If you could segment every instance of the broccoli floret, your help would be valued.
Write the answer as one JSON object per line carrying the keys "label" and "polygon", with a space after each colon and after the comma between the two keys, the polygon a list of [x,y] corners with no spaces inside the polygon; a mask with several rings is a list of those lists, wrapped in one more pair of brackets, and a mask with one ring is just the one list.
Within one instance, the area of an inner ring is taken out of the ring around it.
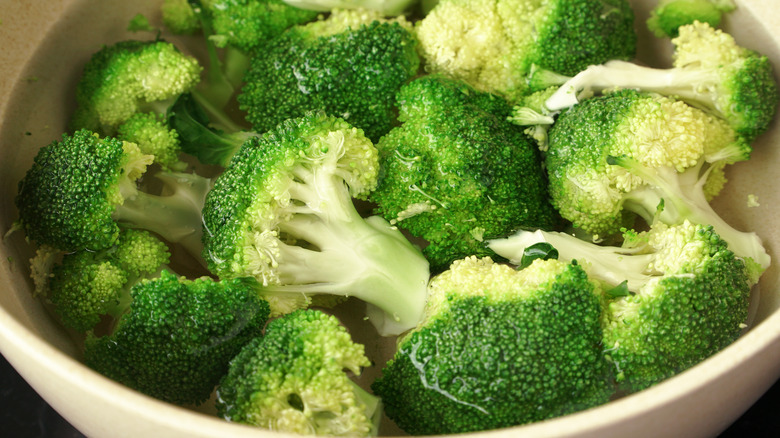
{"label": "broccoli floret", "polygon": [[[191,0],[163,0],[161,7],[161,12],[163,24],[174,34],[187,35],[196,33],[201,27],[200,20],[190,1]],[[211,3],[202,1],[199,3]]]}
{"label": "broccoli floret", "polygon": [[204,206],[204,256],[213,272],[221,277],[253,276],[266,286],[266,295],[289,296],[298,299],[304,294],[331,294],[357,297],[370,304],[369,316],[382,334],[396,334],[414,326],[421,315],[425,297],[425,285],[429,277],[428,264],[416,248],[396,229],[379,217],[362,218],[353,204],[352,197],[364,198],[375,185],[378,166],[376,149],[360,130],[339,119],[319,113],[311,113],[299,118],[289,120],[259,137],[251,137],[232,159],[228,168],[217,178]]}
{"label": "broccoli floret", "polygon": [[612,59],[630,59],[634,57],[636,46],[636,37],[633,25],[634,14],[627,0],[555,0],[541,2],[537,0],[442,0],[416,26],[426,69],[430,72],[440,72],[466,81],[479,90],[502,94],[511,100],[518,98],[527,90],[525,78],[535,65],[567,75],[573,75],[588,66]]}
{"label": "broccoli floret", "polygon": [[168,126],[164,115],[155,113],[145,113],[141,112],[134,114],[118,127],[116,135],[118,139],[136,144],[143,155],[154,155],[154,162],[158,163],[165,169],[173,171],[182,171],[188,166],[180,159],[181,147],[178,132]]}
{"label": "broccoli floret", "polygon": [[601,354],[601,313],[603,305],[600,289],[590,281],[581,266],[556,260],[536,260],[530,266],[518,271],[508,266],[496,264],[489,258],[472,257],[453,262],[451,269],[431,279],[425,319],[420,326],[400,340],[398,350],[371,388],[382,398],[387,415],[408,433],[418,435],[470,432],[504,427],[542,420],[598,405],[607,402],[614,390],[609,364]]}
{"label": "broccoli floret", "polygon": [[452,261],[470,255],[492,255],[484,246],[483,240],[505,235],[521,226],[551,228],[559,218],[549,203],[546,181],[539,152],[521,130],[506,121],[512,107],[502,98],[488,93],[478,92],[465,83],[438,75],[430,75],[415,80],[402,88],[398,95],[400,127],[395,128],[377,143],[380,154],[380,173],[378,185],[371,197],[381,215],[429,244],[422,250],[436,271],[446,269]]}
{"label": "broccoli floret", "polygon": [[153,160],[153,156],[142,154],[135,144],[108,137],[101,138],[89,130],[80,130],[72,135],[64,134],[62,138],[40,149],[32,165],[20,183],[15,201],[19,212],[19,222],[29,238],[40,245],[48,245],[63,251],[98,250],[113,246],[119,234],[120,226],[145,229],[156,233],[171,242],[182,244],[191,254],[200,256],[201,250],[200,235],[202,231],[201,210],[207,192],[211,186],[211,180],[194,174],[169,172],[159,172],[154,176],[163,183],[163,196],[146,193],[137,188],[136,182]]}
{"label": "broccoli floret", "polygon": [[129,303],[130,297],[130,288],[142,278],[152,277],[169,263],[170,253],[166,244],[147,232],[138,230],[122,230],[115,245],[101,251],[81,251],[64,255],[61,262],[53,267],[48,282],[48,297],[64,325],[80,332],[91,330],[100,322],[103,316],[119,317]]}
{"label": "broccoli floret", "polygon": [[411,31],[411,25],[402,17],[387,21],[379,13],[357,10],[336,10],[325,19],[292,28],[281,35],[259,56],[253,57],[238,101],[253,129],[258,132],[265,132],[284,120],[301,116],[311,110],[322,110],[328,114],[343,118],[366,133],[374,142],[394,126],[394,97],[398,89],[416,74],[419,64],[416,39]]}
{"label": "broccoli floret", "polygon": [[602,247],[562,233],[521,231],[510,238],[490,242],[491,249],[515,262],[519,261],[525,248],[539,242],[547,242],[558,250],[560,260],[577,260],[585,269],[590,277],[604,282],[609,295],[615,296],[608,305],[604,320],[604,348],[607,359],[613,364],[619,386],[625,391],[639,391],[691,367],[724,348],[740,336],[747,318],[751,285],[758,281],[757,271],[728,249],[727,243],[718,236],[709,225],[693,224],[687,221],[674,227],[656,223],[648,232],[634,233],[622,247]]}
{"label": "broccoli floret", "polygon": [[673,67],[665,69],[646,67],[627,62],[615,61],[589,67],[566,82],[544,103],[549,110],[560,110],[576,104],[581,93],[587,95],[594,91],[617,88],[629,88],[675,96],[714,113],[729,122],[732,127],[749,142],[765,131],[773,119],[780,98],[772,67],[767,57],[737,45],[732,36],[705,23],[696,22],[681,27],[677,38],[672,40],[675,46]]}
{"label": "broccoli floret", "polygon": [[375,435],[381,410],[379,399],[362,389],[348,377],[347,371],[356,375],[371,363],[364,353],[364,346],[353,342],[349,334],[335,317],[313,310],[299,310],[270,322],[263,337],[253,340],[231,361],[228,373],[217,388],[217,413],[228,421],[253,425],[274,431],[310,435],[343,436],[364,436]]}
{"label": "broccoli floret", "polygon": [[561,114],[549,132],[549,146],[546,158],[552,201],[562,216],[584,231],[603,238],[619,233],[622,226],[632,226],[637,215],[649,223],[659,220],[669,224],[678,224],[687,219],[695,223],[711,224],[737,255],[751,258],[766,269],[770,259],[756,234],[737,231],[729,225],[713,210],[708,201],[721,187],[725,179],[723,169],[726,164],[748,159],[751,147],[723,121],[680,101],[658,95],[645,94],[632,90],[623,90],[583,101]]}
{"label": "broccoli floret", "polygon": [[416,4],[418,0],[281,0],[285,3],[299,8],[325,12],[331,11],[335,9],[362,9],[376,11],[388,16],[395,16],[411,10]]}
{"label": "broccoli floret", "polygon": [[130,305],[107,335],[99,336],[90,332],[85,342],[84,361],[89,367],[114,380],[153,397],[177,404],[199,404],[208,399],[217,383],[227,372],[230,360],[249,342],[261,334],[269,312],[268,304],[258,294],[259,285],[251,278],[216,281],[207,277],[189,280],[164,270],[159,278],[143,280],[132,287]]}
{"label": "broccoli floret", "polygon": [[199,82],[202,69],[196,59],[180,52],[173,44],[163,41],[129,41],[121,42],[105,47],[93,55],[85,67],[77,87],[76,96],[77,108],[71,121],[72,130],[88,129],[104,135],[113,135],[116,127],[138,112],[154,111],[163,114],[168,105],[180,94],[194,87]]}
{"label": "broccoli floret", "polygon": [[733,11],[736,7],[733,0],[659,0],[657,5],[653,9],[647,21],[648,28],[658,37],[677,37],[679,27],[693,23],[697,21],[708,24],[713,28],[719,26],[724,13]]}

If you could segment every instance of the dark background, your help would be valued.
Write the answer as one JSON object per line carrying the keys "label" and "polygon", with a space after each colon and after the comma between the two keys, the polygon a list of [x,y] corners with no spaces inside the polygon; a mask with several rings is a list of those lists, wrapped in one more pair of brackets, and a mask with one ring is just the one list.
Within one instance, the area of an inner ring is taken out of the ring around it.
{"label": "dark background", "polygon": [[[83,438],[84,436],[71,426],[50,407],[18,374],[5,359],[0,356],[0,431],[3,436],[26,438]],[[780,383],[776,383],[764,396],[733,425],[722,434],[720,438],[769,437],[780,437]]]}

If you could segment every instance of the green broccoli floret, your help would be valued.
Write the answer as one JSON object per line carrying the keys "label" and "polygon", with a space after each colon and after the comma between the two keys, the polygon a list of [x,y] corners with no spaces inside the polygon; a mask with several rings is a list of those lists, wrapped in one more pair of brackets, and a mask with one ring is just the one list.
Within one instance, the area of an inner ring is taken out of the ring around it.
{"label": "green broccoli floret", "polygon": [[[360,130],[339,119],[319,113],[310,113],[300,118],[291,119],[259,137],[251,137],[232,159],[228,168],[217,178],[204,206],[204,256],[213,272],[222,278],[253,276],[263,283],[269,301],[276,296],[299,300],[309,294],[327,294],[358,297],[369,304],[369,317],[382,334],[396,334],[414,326],[422,313],[425,297],[425,285],[429,277],[428,264],[416,248],[396,229],[379,217],[362,218],[353,204],[352,197],[364,198],[375,185],[378,168],[377,150]],[[291,304],[283,301],[277,308],[272,302],[272,310],[281,314],[290,311],[279,307]]]}
{"label": "green broccoli floret", "polygon": [[506,235],[521,226],[551,228],[559,219],[548,199],[547,184],[539,152],[521,130],[507,121],[511,106],[502,98],[488,93],[478,92],[465,83],[438,75],[430,75],[415,80],[401,89],[398,95],[399,115],[402,125],[392,130],[377,143],[380,154],[380,173],[378,185],[371,197],[381,215],[429,244],[422,250],[436,271],[446,269],[452,261],[470,255],[492,255],[484,246],[483,240]]}
{"label": "green broccoli floret", "polygon": [[728,244],[716,234],[711,226],[694,224],[686,221],[680,225],[670,226],[657,223],[648,232],[634,233],[622,247],[602,247],[562,233],[521,231],[510,238],[490,242],[491,249],[515,262],[519,261],[525,248],[540,242],[547,242],[558,250],[560,260],[577,260],[585,269],[590,277],[604,282],[608,294],[614,297],[609,303],[604,322],[604,353],[613,365],[619,386],[626,391],[636,391],[646,388],[695,365],[729,345],[742,333],[747,319],[751,286],[758,281],[757,271],[728,249]]}
{"label": "green broccoli floret", "polygon": [[[161,7],[162,20],[165,27],[175,34],[184,35],[194,34],[201,29],[200,20],[190,0],[163,0]],[[200,3],[208,5],[209,1],[201,1]]]}
{"label": "green broccoli floret", "polygon": [[776,111],[780,95],[768,58],[738,45],[731,35],[700,22],[681,27],[677,38],[672,40],[675,46],[673,67],[665,69],[646,67],[627,62],[615,61],[589,67],[566,82],[544,103],[548,109],[555,111],[570,107],[578,102],[579,96],[606,89],[629,88],[675,96],[694,105],[708,110],[729,122],[735,130],[749,142],[768,129]]}
{"label": "green broccoli floret", "polygon": [[431,279],[425,319],[420,326],[400,340],[398,350],[371,388],[382,398],[386,414],[408,433],[417,435],[461,433],[500,428],[542,420],[584,409],[607,402],[614,391],[610,366],[601,353],[601,313],[603,305],[600,289],[576,263],[537,259],[529,266],[519,271],[505,265],[496,264],[488,257],[480,259],[473,256],[453,263],[450,269]]}
{"label": "green broccoli floret", "polygon": [[562,216],[584,231],[604,238],[618,233],[623,226],[631,226],[637,214],[649,224],[658,219],[668,224],[678,224],[687,219],[695,223],[711,225],[739,256],[748,257],[765,268],[769,265],[769,258],[757,235],[735,230],[714,211],[708,200],[718,192],[725,180],[723,169],[727,164],[748,159],[751,147],[723,121],[680,101],[657,95],[644,94],[633,90],[623,90],[583,101],[561,114],[549,132],[549,147],[546,158],[552,201]]}
{"label": "green broccoli floret", "polygon": [[418,0],[281,0],[285,3],[299,8],[325,12],[331,11],[335,9],[362,9],[376,11],[388,16],[396,16],[409,11],[418,3]]}
{"label": "green broccoli floret", "polygon": [[394,97],[398,89],[416,74],[419,64],[416,39],[411,30],[411,25],[402,17],[386,21],[379,13],[357,10],[336,10],[325,19],[292,28],[281,35],[259,56],[253,57],[238,101],[253,129],[258,132],[269,130],[285,119],[299,117],[311,110],[322,110],[328,114],[343,118],[366,133],[374,142],[394,126]]}
{"label": "green broccoli floret", "polygon": [[199,82],[202,69],[196,59],[180,52],[173,44],[163,41],[131,41],[121,42],[105,47],[93,55],[85,67],[77,87],[76,96],[77,108],[71,121],[71,130],[88,129],[106,135],[112,135],[118,126],[135,113],[153,111],[163,114],[169,104],[180,94],[194,87]]}
{"label": "green broccoli floret", "polygon": [[98,251],[81,251],[63,255],[61,263],[53,266],[48,284],[48,297],[64,325],[77,331],[84,332],[94,329],[104,316],[119,317],[129,303],[131,287],[143,278],[154,276],[169,263],[170,253],[166,244],[148,232],[137,230],[122,230],[115,245],[109,248]]}
{"label": "green broccoli floret", "polygon": [[48,245],[66,252],[89,250],[95,251],[113,246],[120,232],[120,226],[145,229],[156,233],[171,242],[182,244],[192,254],[199,256],[202,248],[200,237],[202,228],[201,210],[206,194],[211,186],[211,180],[194,174],[169,172],[159,172],[155,176],[164,186],[162,195],[149,194],[138,189],[136,183],[153,159],[151,155],[142,154],[135,144],[108,137],[102,138],[89,130],[80,130],[72,135],[64,134],[62,138],[40,149],[32,165],[20,183],[15,201],[19,212],[18,222],[29,238],[39,245]]}
{"label": "green broccoli floret", "polygon": [[361,388],[349,378],[347,371],[358,376],[362,368],[372,364],[365,355],[363,345],[354,343],[345,329],[335,317],[313,310],[299,310],[270,322],[263,337],[253,340],[231,361],[228,373],[217,388],[217,409],[220,416],[232,422],[249,424],[274,431],[310,435],[343,436],[364,436],[375,435],[381,410],[379,399]]}
{"label": "green broccoli floret", "polygon": [[269,312],[268,304],[258,294],[259,285],[251,278],[216,281],[207,277],[189,280],[164,270],[159,278],[143,280],[132,287],[130,305],[107,335],[101,336],[90,333],[85,342],[84,361],[89,367],[114,380],[155,398],[178,404],[199,404],[208,399],[218,382],[227,372],[230,360],[251,340],[261,335]]}
{"label": "green broccoli floret", "polygon": [[118,139],[136,144],[143,155],[154,155],[154,162],[160,164],[164,169],[174,171],[183,171],[188,165],[179,159],[182,151],[178,132],[169,126],[164,115],[156,113],[146,113],[140,112],[132,115],[125,122],[118,126],[116,135]]}
{"label": "green broccoli floret", "polygon": [[430,72],[440,72],[466,81],[479,90],[497,93],[513,100],[525,93],[527,87],[525,78],[534,66],[568,75],[572,75],[592,64],[598,64],[611,59],[632,59],[636,49],[633,12],[628,1],[622,0],[442,0],[416,26],[426,68]]}
{"label": "green broccoli floret", "polygon": [[714,28],[719,26],[724,13],[733,11],[736,7],[733,0],[659,0],[647,21],[648,28],[659,38],[668,37],[678,37],[678,30],[681,26],[691,24],[697,21],[708,24]]}

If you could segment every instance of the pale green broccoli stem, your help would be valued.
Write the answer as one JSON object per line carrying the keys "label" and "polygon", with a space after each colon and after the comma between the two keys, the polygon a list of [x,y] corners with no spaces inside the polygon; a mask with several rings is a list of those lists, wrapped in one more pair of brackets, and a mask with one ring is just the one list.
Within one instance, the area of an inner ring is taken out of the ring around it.
{"label": "pale green broccoli stem", "polygon": [[[289,190],[293,202],[278,214],[279,218],[291,214],[291,219],[279,224],[280,237],[287,236],[299,241],[292,244],[280,243],[280,253],[277,273],[280,284],[266,286],[269,293],[315,294],[322,293],[357,297],[369,304],[368,316],[381,335],[396,335],[416,326],[422,317],[429,274],[427,261],[398,230],[383,219],[375,216],[365,219],[355,209],[349,192],[337,170],[317,168],[313,171],[300,166],[294,171],[297,182],[293,182]],[[301,240],[310,245],[299,246]]]}
{"label": "pale green broccoli stem", "polygon": [[509,260],[511,264],[520,265],[526,248],[538,243],[548,243],[558,250],[558,259],[567,262],[574,260],[581,262],[589,274],[610,286],[617,286],[626,280],[629,291],[639,292],[646,283],[656,276],[648,267],[655,257],[654,253],[640,254],[645,248],[641,246],[633,248],[626,248],[611,246],[602,246],[582,240],[566,233],[537,230],[533,232],[529,231],[520,231],[507,238],[488,241],[488,247],[497,254]]}
{"label": "pale green broccoli stem", "polygon": [[[649,222],[655,219],[668,224],[680,224],[686,219],[694,223],[712,226],[714,231],[729,245],[729,249],[739,257],[750,259],[761,267],[762,271],[768,268],[771,260],[760,238],[756,233],[739,231],[726,222],[712,207],[708,201],[703,187],[706,182],[708,172],[701,172],[702,164],[692,167],[683,172],[678,172],[674,169],[666,167],[656,168],[649,168],[628,157],[609,157],[608,162],[623,167],[646,182],[648,186],[627,194],[624,209],[635,212]],[[658,206],[661,201],[663,208],[659,211]]]}
{"label": "pale green broccoli stem", "polygon": [[179,244],[190,254],[198,260],[202,259],[203,245],[201,241],[202,231],[202,210],[206,196],[212,185],[212,180],[188,173],[160,172],[155,175],[171,193],[160,196],[148,194],[137,190],[125,195],[124,202],[116,207],[113,217],[118,222],[132,228],[139,228],[154,232],[170,242]]}

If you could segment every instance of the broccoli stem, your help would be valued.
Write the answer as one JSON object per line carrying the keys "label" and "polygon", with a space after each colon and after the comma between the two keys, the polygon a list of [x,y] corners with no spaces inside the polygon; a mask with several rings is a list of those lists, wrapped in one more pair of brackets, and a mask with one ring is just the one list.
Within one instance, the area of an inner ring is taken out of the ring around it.
{"label": "broccoli stem", "polygon": [[127,227],[144,229],[155,233],[172,243],[178,243],[189,253],[198,260],[202,260],[203,245],[201,241],[202,231],[202,219],[201,214],[206,195],[212,186],[212,180],[194,174],[162,171],[154,175],[163,183],[164,189],[171,193],[163,195],[154,195],[138,191],[125,198],[124,202],[115,208],[114,219]]}

